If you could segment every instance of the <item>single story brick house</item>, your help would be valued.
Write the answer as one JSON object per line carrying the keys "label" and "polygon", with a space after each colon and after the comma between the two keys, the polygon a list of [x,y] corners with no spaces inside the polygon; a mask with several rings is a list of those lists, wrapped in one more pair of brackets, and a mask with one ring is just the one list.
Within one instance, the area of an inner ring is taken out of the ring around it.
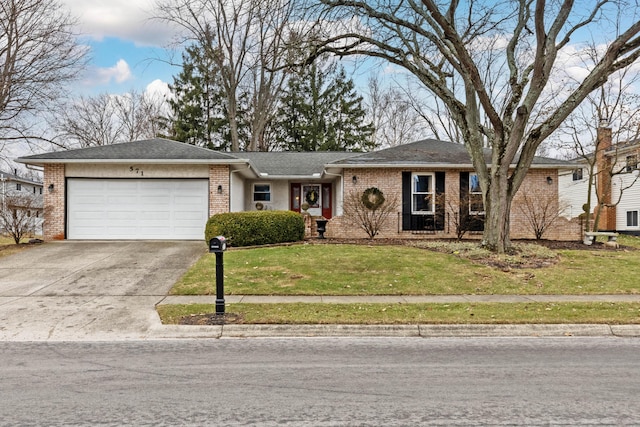
{"label": "single story brick house", "polygon": [[[343,202],[351,193],[362,194],[367,188],[375,187],[382,191],[387,200],[397,200],[397,207],[380,233],[380,237],[455,237],[456,218],[467,218],[469,230],[478,234],[482,231],[484,214],[479,184],[464,145],[430,139],[367,153],[329,152],[219,152],[165,139],[150,139],[106,146],[55,152],[23,157],[18,162],[42,167],[44,171],[45,239],[203,239],[205,222],[212,214],[262,209],[301,211],[306,201],[310,216],[328,218],[326,237],[367,237],[343,216]],[[573,163],[537,156],[523,185],[528,195],[537,195],[546,203],[558,203],[558,171],[570,171],[576,167]],[[551,239],[580,240],[579,226],[565,219],[544,236]],[[518,214],[517,196],[512,209],[511,232],[512,238],[532,238],[533,234],[525,219]]]}

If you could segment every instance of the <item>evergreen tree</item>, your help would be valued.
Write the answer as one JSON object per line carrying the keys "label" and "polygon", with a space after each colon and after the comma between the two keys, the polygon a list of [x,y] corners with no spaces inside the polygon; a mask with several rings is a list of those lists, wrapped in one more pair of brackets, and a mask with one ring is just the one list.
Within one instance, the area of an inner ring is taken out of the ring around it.
{"label": "evergreen tree", "polygon": [[[169,102],[173,113],[173,119],[169,120],[170,138],[183,142],[212,149],[230,149],[230,139],[228,115],[224,99],[220,73],[215,64],[200,46],[194,45],[188,47],[183,55],[183,69],[174,79],[174,84],[169,87],[173,91],[174,98]],[[246,126],[241,126],[243,132]]]}
{"label": "evergreen tree", "polygon": [[374,128],[370,123],[365,123],[365,111],[362,105],[364,99],[356,93],[353,81],[347,78],[343,68],[338,69],[334,64],[322,69],[314,62],[298,74],[291,77],[281,99],[281,105],[275,125],[275,134],[280,148],[292,151],[363,151],[375,148],[371,141]]}

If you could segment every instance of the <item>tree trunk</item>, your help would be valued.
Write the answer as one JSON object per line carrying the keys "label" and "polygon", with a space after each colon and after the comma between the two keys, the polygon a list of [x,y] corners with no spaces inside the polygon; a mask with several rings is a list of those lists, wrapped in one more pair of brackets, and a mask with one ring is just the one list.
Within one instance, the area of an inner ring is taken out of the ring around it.
{"label": "tree trunk", "polygon": [[490,250],[499,253],[505,253],[511,250],[510,231],[510,214],[513,197],[510,187],[507,175],[503,173],[497,174],[492,173],[491,181],[489,184],[485,198],[485,221],[483,239],[483,245]]}
{"label": "tree trunk", "polygon": [[238,124],[237,113],[237,105],[236,101],[235,96],[229,96],[228,99],[229,104],[228,111],[229,126],[231,141],[231,151],[236,152],[240,151],[239,136]]}

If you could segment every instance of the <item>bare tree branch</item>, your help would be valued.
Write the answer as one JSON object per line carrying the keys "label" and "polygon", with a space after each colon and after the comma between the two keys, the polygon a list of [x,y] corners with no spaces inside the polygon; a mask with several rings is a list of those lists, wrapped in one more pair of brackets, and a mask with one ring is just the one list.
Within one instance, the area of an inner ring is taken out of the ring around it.
{"label": "bare tree branch", "polygon": [[0,137],[7,141],[23,140],[33,119],[33,115],[45,111],[52,106],[54,101],[64,96],[66,85],[78,77],[86,62],[86,50],[77,44],[76,37],[72,30],[75,22],[56,0],[5,0],[0,3]]}
{"label": "bare tree branch", "polygon": [[[487,218],[484,239],[487,246],[500,252],[509,249],[509,215],[512,200],[523,181],[539,146],[592,91],[602,85],[611,74],[634,63],[640,55],[640,22],[634,22],[610,41],[604,54],[577,86],[556,95],[556,107],[550,108],[548,94],[553,92],[551,76],[563,65],[558,62],[559,53],[568,46],[577,32],[601,21],[604,8],[611,3],[605,0],[586,5],[572,0],[549,2],[542,0],[448,2],[400,0],[391,3],[380,0],[321,0],[324,7],[319,19],[327,29],[327,36],[316,44],[316,53],[330,52],[340,56],[359,55],[381,58],[405,68],[446,105],[458,127],[479,178],[486,201]],[[485,162],[483,150],[487,139],[492,150],[491,164]],[[446,73],[453,73],[462,83],[461,88],[454,88]],[[507,67],[508,72],[498,73],[494,71]],[[637,5],[628,15],[639,13]]]}

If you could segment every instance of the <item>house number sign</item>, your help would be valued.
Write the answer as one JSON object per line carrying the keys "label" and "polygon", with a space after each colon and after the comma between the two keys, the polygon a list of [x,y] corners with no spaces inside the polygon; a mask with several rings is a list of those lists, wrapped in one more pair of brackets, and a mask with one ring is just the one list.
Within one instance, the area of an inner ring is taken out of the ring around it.
{"label": "house number sign", "polygon": [[133,173],[134,171],[137,174],[141,175],[139,176],[144,176],[144,171],[141,169],[136,167],[130,166],[129,171]]}

